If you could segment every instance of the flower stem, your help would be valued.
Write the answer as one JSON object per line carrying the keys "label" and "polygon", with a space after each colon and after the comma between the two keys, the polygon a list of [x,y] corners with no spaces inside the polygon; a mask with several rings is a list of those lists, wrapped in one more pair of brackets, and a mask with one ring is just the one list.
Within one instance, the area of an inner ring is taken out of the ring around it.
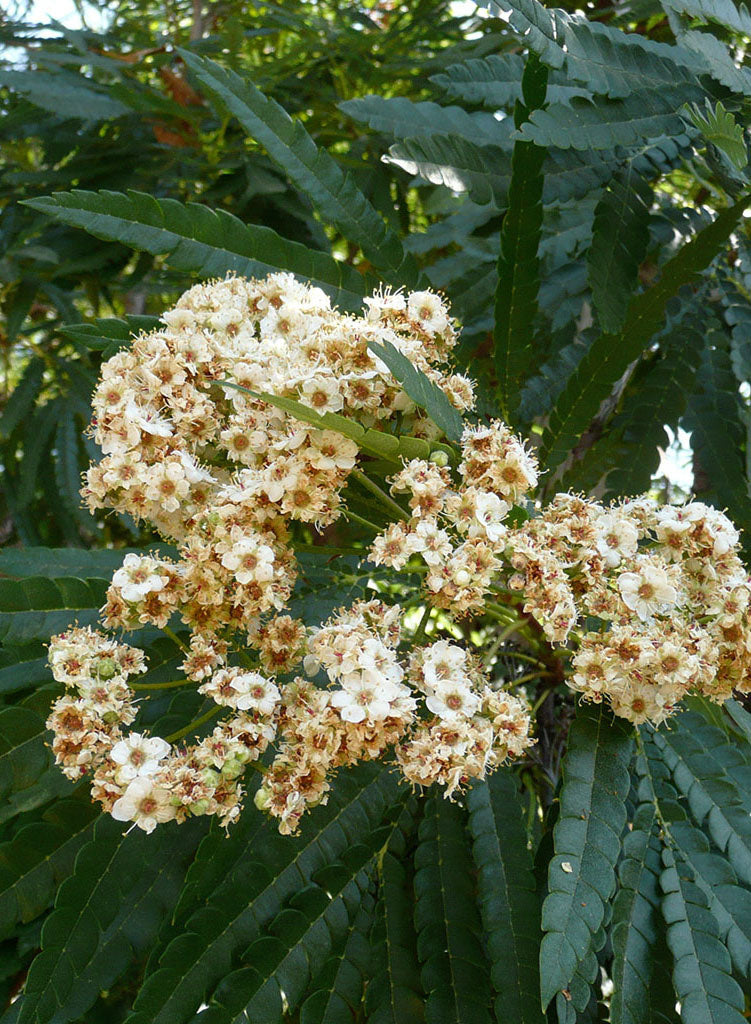
{"label": "flower stem", "polygon": [[192,681],[187,679],[179,679],[166,682],[149,684],[147,683],[131,683],[130,686],[132,690],[152,690],[171,689],[187,685]]}
{"label": "flower stem", "polygon": [[182,729],[166,737],[166,741],[171,743],[176,741],[193,732],[204,723],[208,721],[222,710],[221,705],[216,705],[202,716],[190,723]]}
{"label": "flower stem", "polygon": [[414,644],[418,643],[424,638],[427,625],[433,608],[429,604],[425,606],[423,614],[412,639]]}
{"label": "flower stem", "polygon": [[187,653],[189,649],[187,646],[170,627],[165,625],[162,629],[162,632],[166,635],[183,651]]}
{"label": "flower stem", "polygon": [[382,532],[382,527],[379,526],[362,517],[348,509],[344,509],[343,513],[347,519],[362,525],[373,531],[374,533],[379,534]]}
{"label": "flower stem", "polygon": [[409,521],[410,517],[391,497],[360,470],[353,468],[350,475],[354,477],[362,486],[378,498],[380,502],[402,521]]}

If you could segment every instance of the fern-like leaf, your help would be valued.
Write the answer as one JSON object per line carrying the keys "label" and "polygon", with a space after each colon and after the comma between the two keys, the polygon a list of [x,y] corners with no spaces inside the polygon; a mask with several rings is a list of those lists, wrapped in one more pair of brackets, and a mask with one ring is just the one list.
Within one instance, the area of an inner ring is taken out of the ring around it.
{"label": "fern-like leaf", "polygon": [[751,884],[751,809],[743,793],[734,782],[722,769],[720,764],[696,737],[688,726],[681,725],[663,733],[655,731],[651,740],[672,772],[675,785],[687,801],[691,812],[699,825],[705,824],[713,840],[725,855],[740,878],[747,884]]}
{"label": "fern-like leaf", "polygon": [[443,391],[421,371],[417,368],[390,342],[385,341],[381,344],[370,342],[368,348],[383,361],[409,397],[419,406],[423,408],[434,424],[440,428],[450,441],[460,441],[464,427],[461,415],[451,403]]}
{"label": "fern-like leaf", "polygon": [[601,334],[592,345],[569,380],[553,411],[543,438],[542,461],[552,470],[562,463],[628,366],[639,356],[663,322],[668,301],[681,286],[691,281],[708,266],[721,249],[751,199],[745,197],[724,211],[664,265],[659,282],[646,291],[632,298],[623,328],[618,335]]}
{"label": "fern-like leaf", "polygon": [[42,951],[33,962],[21,1001],[17,1024],[65,1024],[79,1019],[93,1004],[100,993],[122,974],[137,951],[147,949],[163,918],[176,900],[184,870],[200,836],[196,823],[182,827],[178,835],[174,829],[162,829],[152,837],[132,831],[124,837],[121,824],[106,815],[98,820],[93,839],[80,851],[73,874],[61,887],[54,912],[42,928]]}
{"label": "fern-like leaf", "polygon": [[632,830],[624,837],[623,856],[619,869],[619,889],[613,908],[612,943],[613,951],[611,1017],[612,1024],[654,1024],[659,1009],[670,1012],[675,1001],[669,977],[663,978],[664,924],[660,908],[662,896],[659,881],[662,868],[659,829],[654,803],[639,804],[634,818]]}
{"label": "fern-like leaf", "polygon": [[[535,356],[533,341],[539,284],[539,251],[543,214],[542,206],[544,149],[528,142],[518,141],[514,145],[511,176],[506,211],[502,226],[498,264],[498,281],[495,300],[493,340],[499,402],[506,419],[514,423],[519,402],[520,386]],[[516,127],[523,125],[532,111],[539,109],[545,102],[548,76],[547,69],[534,54],[529,57],[522,80],[523,102],[517,101],[514,115]]]}
{"label": "fern-like leaf", "polygon": [[538,958],[540,925],[539,904],[535,888],[531,855],[528,851],[516,777],[509,772],[498,771],[486,782],[474,784],[468,795],[469,831],[473,838],[473,855],[478,873],[478,899],[484,931],[487,936],[486,951],[491,963],[491,977],[495,991],[495,1009],[498,1020],[508,1019],[521,1024],[540,1024],[544,1019],[538,1006],[539,978]]}
{"label": "fern-like leaf", "polygon": [[490,1008],[492,993],[488,967],[483,948],[465,827],[465,817],[459,806],[436,797],[428,799],[419,831],[420,843],[415,855],[415,921],[418,932],[418,953],[422,964],[421,977],[426,996],[425,1017],[427,1024],[437,1024],[449,1020],[458,1024],[489,1024],[492,1019]]}
{"label": "fern-like leaf", "polygon": [[662,89],[633,92],[626,98],[611,100],[595,97],[592,101],[575,97],[569,104],[553,104],[545,110],[535,111],[519,131],[519,137],[540,146],[584,150],[613,150],[619,146],[634,147],[664,134],[679,135],[686,127],[677,111],[685,100],[700,101],[705,96],[699,87],[665,85]]}
{"label": "fern-like leaf", "polygon": [[[365,840],[378,827],[396,795],[396,781],[381,765],[365,765],[340,777],[328,804],[311,814],[298,839],[278,836],[273,822],[265,821],[261,829],[252,814],[247,814],[228,839],[209,837],[200,849],[189,881],[193,895],[203,895],[198,907],[183,901],[185,912],[154,954],[128,1024],[180,1024],[191,1019],[206,996],[231,972],[244,948],[262,935],[262,929],[282,910],[284,902],[326,865],[343,856],[347,848]],[[218,844],[225,843],[218,865],[212,858]]]}
{"label": "fern-like leaf", "polygon": [[59,801],[44,813],[40,821],[27,824],[10,840],[0,845],[0,936],[9,935],[17,923],[31,921],[45,910],[53,902],[58,886],[71,872],[78,851],[88,839],[99,813],[87,797],[83,800],[71,799]]}
{"label": "fern-like leaf", "polygon": [[347,240],[360,246],[365,256],[388,280],[409,286],[417,281],[417,269],[410,255],[406,258],[398,236],[385,222],[355,184],[326,151],[318,148],[300,121],[294,121],[276,101],[266,96],[247,79],[207,58],[181,49],[181,55],[194,78],[221,109],[236,117],[251,137],[260,142],[277,165],[301,191],[307,194],[324,221],[333,224]]}
{"label": "fern-like leaf", "polygon": [[[689,108],[689,115],[692,122],[702,133],[707,141],[723,152],[735,167],[741,170],[748,164],[748,155],[743,128],[735,120],[732,114],[718,100],[713,110],[708,100],[706,100],[706,114],[695,104]],[[708,37],[719,46],[725,51],[721,44],[712,37]],[[749,92],[751,95],[751,82],[749,82]]]}
{"label": "fern-like leaf", "polygon": [[626,818],[625,802],[628,791],[628,767],[632,745],[632,731],[622,720],[614,719],[606,709],[580,706],[569,736],[569,746],[564,761],[559,818],[554,831],[555,854],[550,862],[548,874],[548,893],[542,909],[542,925],[545,932],[540,952],[540,969],[542,1002],[545,1009],[558,992],[568,989],[578,967],[596,948],[595,938],[603,923],[606,903],[611,899],[615,888],[615,867],[621,850],[621,834]]}
{"label": "fern-like leaf", "polygon": [[144,193],[131,191],[127,194],[105,191],[96,193],[76,190],[27,201],[27,205],[65,224],[85,230],[96,237],[119,242],[136,250],[165,256],[175,269],[208,278],[234,272],[248,277],[261,276],[279,270],[291,272],[318,285],[331,296],[335,303],[349,310],[359,310],[367,283],[354,269],[325,253],[311,250],[300,244],[283,238],[267,227],[245,224],[224,209],[215,211],[195,203],[184,204],[174,199],[158,199]]}
{"label": "fern-like leaf", "polygon": [[662,854],[664,869],[659,880],[664,894],[662,909],[668,928],[668,942],[674,958],[673,978],[684,1024],[743,1024],[745,1002],[741,988],[732,977],[730,957],[721,941],[718,922],[709,908],[707,897],[691,878],[691,872],[679,854],[665,847]]}
{"label": "fern-like leaf", "polygon": [[587,260],[592,298],[602,329],[613,334],[621,327],[627,311],[629,300],[637,282],[638,267],[644,258],[649,240],[649,223],[652,192],[646,181],[630,165],[617,174],[604,193],[595,211],[592,241]]}

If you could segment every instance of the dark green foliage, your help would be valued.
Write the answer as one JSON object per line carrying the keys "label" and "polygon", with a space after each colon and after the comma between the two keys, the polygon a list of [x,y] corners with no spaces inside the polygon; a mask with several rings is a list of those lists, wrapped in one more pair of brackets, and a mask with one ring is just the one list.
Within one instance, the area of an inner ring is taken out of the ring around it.
{"label": "dark green foliage", "polygon": [[[543,213],[542,205],[544,148],[519,140],[514,144],[507,208],[501,232],[493,334],[499,403],[507,418],[513,422],[513,413],[518,403],[520,382],[528,375],[530,365],[535,355],[533,343],[539,283],[539,247]],[[522,79],[522,99],[516,102],[514,117],[517,129],[523,126],[532,113],[545,104],[548,73],[546,68],[534,55],[529,58]]]}
{"label": "dark green foliage", "polygon": [[[568,741],[568,750],[563,767],[563,784],[559,817],[554,830],[554,855],[550,862],[548,878],[548,895],[543,906],[542,925],[545,932],[540,952],[542,1006],[546,1008],[556,994],[571,987],[580,964],[590,975],[586,980],[594,980],[589,967],[604,940],[601,930],[606,914],[606,905],[615,891],[615,869],[621,850],[621,836],[626,820],[625,802],[628,791],[628,767],[632,745],[631,730],[603,708],[594,711],[581,706]],[[575,988],[571,993],[577,1009],[583,1010],[590,998],[587,990],[582,999]]]}
{"label": "dark green foliage", "polygon": [[543,440],[545,464],[551,469],[556,468],[565,459],[595,415],[602,401],[608,397],[613,387],[632,361],[638,358],[662,322],[669,299],[706,267],[724,244],[750,200],[744,198],[720,214],[715,221],[684,246],[662,269],[659,282],[631,299],[623,327],[617,335],[601,334],[587,352],[555,406]]}
{"label": "dark green foliage", "polygon": [[462,416],[450,403],[443,391],[431,381],[391,344],[386,342],[382,344],[372,343],[368,346],[388,367],[394,376],[401,384],[404,390],[415,403],[425,410],[429,417],[443,432],[450,441],[460,441],[463,428]]}
{"label": "dark green foliage", "polygon": [[[80,475],[97,447],[85,432],[98,369],[198,279],[284,271],[317,284],[345,311],[357,312],[377,284],[443,290],[464,329],[452,360],[478,383],[477,421],[504,415],[542,441],[544,499],[566,487],[614,500],[650,489],[670,428],[689,430],[696,491],[750,532],[748,432],[751,367],[751,248],[748,242],[749,13],[727,0],[670,0],[556,9],[525,0],[481,18],[456,14],[448,0],[359,5],[323,0],[258,5],[171,3],[167,14],[150,0],[108,4],[111,28],[38,31],[5,16],[0,84],[5,115],[0,132],[1,469],[0,640],[0,991],[4,1024],[582,1024],[678,1024],[717,1024],[741,1024],[751,964],[751,722],[741,703],[713,706],[697,700],[659,730],[631,728],[602,708],[577,705],[552,660],[527,693],[541,707],[535,750],[446,802],[440,790],[414,794],[380,763],[341,771],[297,837],[282,837],[252,803],[257,774],[247,771],[244,815],[227,833],[201,820],[128,835],[53,767],[45,721],[58,688],[47,669],[45,643],[54,631],[95,622],[112,573],[129,550],[149,550],[155,538],[125,517],[89,513],[80,505]],[[325,537],[296,523],[300,575],[288,611],[315,627],[337,607],[375,592],[409,604],[416,579],[366,563],[367,529]],[[365,428],[344,411],[323,417],[292,399],[264,396],[300,420],[355,439],[381,483],[406,460],[442,451],[454,468],[464,420],[435,386],[406,360],[395,345],[372,347],[449,443]],[[196,693],[150,690],[138,723],[162,735],[182,729],[206,707]],[[176,679],[184,656],[173,640],[148,627],[131,638],[148,656],[147,687]],[[527,648],[507,637],[492,667],[495,681],[512,686]],[[350,510],[384,525],[386,513],[354,479],[343,494]],[[481,614],[456,622],[480,655],[491,628]],[[608,1006],[599,985],[601,971],[614,983]],[[436,639],[451,636],[438,616],[429,625]]]}
{"label": "dark green foliage", "polygon": [[527,848],[516,780],[508,773],[497,773],[487,782],[475,785],[468,794],[469,830],[473,839],[473,856],[478,872],[477,887],[480,912],[487,939],[486,948],[496,995],[495,1007],[497,1019],[502,1020],[505,1016],[522,1024],[541,1024],[543,1017],[538,1004],[539,982],[538,954],[540,925],[539,903],[535,889],[531,856]]}
{"label": "dark green foliage", "polygon": [[438,1024],[449,1019],[461,1024],[484,1024],[492,1019],[490,1010],[491,990],[486,957],[481,940],[480,920],[475,903],[474,884],[466,846],[465,815],[459,807],[445,800],[431,798],[426,803],[425,814],[420,826],[420,843],[415,853],[415,924],[418,932],[417,949],[421,964],[421,982],[426,995],[425,1018],[427,1024]]}
{"label": "dark green foliage", "polygon": [[604,331],[613,334],[623,325],[629,301],[636,284],[638,268],[645,255],[649,239],[649,214],[653,193],[642,177],[634,170],[633,165],[629,165],[609,183],[595,211],[592,240],[588,255],[589,282],[599,322]]}
{"label": "dark green foliage", "polygon": [[172,268],[206,278],[221,276],[233,272],[249,277],[262,276],[275,270],[284,269],[297,273],[321,286],[344,309],[358,308],[362,295],[362,279],[348,267],[338,264],[329,256],[283,238],[269,228],[244,224],[224,210],[214,211],[197,204],[182,204],[173,199],[159,200],[144,193],[129,191],[127,195],[107,192],[87,193],[79,190],[42,199],[28,200],[30,206],[68,225],[85,229],[97,237],[127,245],[137,250],[155,255],[167,254]]}

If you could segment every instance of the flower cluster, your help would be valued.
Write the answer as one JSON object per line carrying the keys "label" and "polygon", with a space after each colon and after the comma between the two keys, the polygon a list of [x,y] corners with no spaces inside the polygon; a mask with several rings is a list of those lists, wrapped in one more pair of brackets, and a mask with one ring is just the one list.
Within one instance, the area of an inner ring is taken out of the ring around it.
{"label": "flower cluster", "polygon": [[76,781],[89,773],[92,777],[92,795],[116,820],[132,822],[148,833],[168,819],[184,820],[190,815],[216,814],[225,825],[238,816],[242,791],[240,778],[249,762],[257,759],[275,737],[275,720],[279,694],[275,686],[256,673],[218,672],[204,688],[220,703],[226,704],[238,712],[215,728],[210,736],[194,745],[175,750],[168,741],[137,732],[123,733],[136,717],[136,708],[127,677],[147,671],[142,651],[115,642],[96,630],[77,628],[53,638],[48,654],[53,676],[69,690],[54,702],[47,725],[54,733],[53,753],[66,776]]}
{"label": "flower cluster", "polygon": [[402,569],[414,557],[425,563],[424,596],[433,606],[459,614],[482,610],[490,597],[533,618],[549,643],[570,649],[573,671],[568,685],[592,701],[608,698],[615,713],[636,723],[663,721],[690,691],[723,702],[736,689],[748,689],[751,670],[751,624],[748,617],[750,581],[737,552],[739,534],[726,515],[700,502],[662,507],[647,497],[606,506],[571,494],[559,494],[543,509],[513,507],[536,482],[535,460],[501,422],[465,430],[456,484],[447,469],[416,459],[392,478],[392,493],[408,492],[412,518],[389,526],[374,542],[369,555],[374,562]]}
{"label": "flower cluster", "polygon": [[95,436],[105,456],[89,470],[84,494],[91,508],[111,507],[149,521],[177,547],[177,556],[127,554],[112,579],[103,613],[106,628],[130,631],[149,624],[168,631],[174,615],[190,630],[181,667],[185,680],[224,717],[205,739],[186,745],[181,738],[213,712],[168,739],[128,731],[138,715],[133,676],[147,671],[143,653],[87,627],[53,638],[49,654],[54,678],[67,688],[49,714],[55,757],[69,778],[91,777],[93,797],[114,817],[150,831],[161,822],[214,813],[226,825],[240,814],[245,770],[252,762],[262,775],[254,802],[276,818],[281,832],[295,832],[305,810],[327,800],[333,774],[342,767],[393,753],[400,772],[413,785],[441,784],[449,796],[533,744],[527,699],[492,686],[481,661],[444,626],[453,618],[491,615],[566,654],[569,688],[634,722],[662,722],[690,691],[719,701],[750,685],[749,581],[737,552],[738,533],[725,515],[699,502],[661,507],[646,497],[608,505],[563,493],[541,508],[532,501],[539,471],[532,451],[499,420],[466,426],[454,458],[444,444],[428,459],[408,460],[389,481],[392,498],[371,481],[370,488],[399,519],[376,536],[367,555],[374,564],[421,574],[423,603],[439,612],[429,640],[423,626],[405,636],[403,608],[380,600],[358,601],[313,629],[284,612],[298,575],[294,549],[301,523],[327,528],[342,512],[342,490],[359,457],[356,445],[336,430],[314,428],[288,412],[290,399],[315,411],[348,417],[364,427],[435,441],[441,432],[411,400],[369,345],[390,341],[463,412],[473,407],[473,384],[445,367],[456,337],[444,300],[430,292],[381,292],[367,299],[365,316],[347,316],[333,309],[323,292],[278,273],[258,282],[234,278],[193,287],[163,318],[163,325],[105,363],[95,398]]}

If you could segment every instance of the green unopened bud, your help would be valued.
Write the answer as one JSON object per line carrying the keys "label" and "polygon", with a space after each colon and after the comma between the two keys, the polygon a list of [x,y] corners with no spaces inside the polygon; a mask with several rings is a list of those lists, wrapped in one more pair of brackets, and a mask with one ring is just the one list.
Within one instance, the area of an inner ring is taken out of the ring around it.
{"label": "green unopened bud", "polygon": [[113,725],[117,723],[121,718],[115,710],[105,712],[102,716],[102,720],[109,725]]}
{"label": "green unopened bud", "polygon": [[192,815],[199,816],[206,814],[208,812],[210,805],[210,801],[207,799],[200,799],[189,805],[189,809]]}
{"label": "green unopened bud", "polygon": [[254,803],[257,809],[263,811],[267,811],[271,804],[271,795],[269,791],[262,787],[257,790],[254,796]]}
{"label": "green unopened bud", "polygon": [[449,459],[447,453],[439,449],[432,452],[429,457],[429,461],[441,468],[446,467],[449,463]]}
{"label": "green unopened bud", "polygon": [[112,658],[103,658],[98,663],[96,670],[99,678],[103,680],[107,680],[111,679],[118,674],[119,667],[116,661]]}
{"label": "green unopened bud", "polygon": [[210,788],[214,789],[219,785],[221,778],[219,773],[213,769],[209,768],[204,768],[201,773],[201,777],[204,784]]}
{"label": "green unopened bud", "polygon": [[222,768],[222,774],[225,778],[234,779],[240,776],[244,771],[244,764],[234,756],[226,761]]}

